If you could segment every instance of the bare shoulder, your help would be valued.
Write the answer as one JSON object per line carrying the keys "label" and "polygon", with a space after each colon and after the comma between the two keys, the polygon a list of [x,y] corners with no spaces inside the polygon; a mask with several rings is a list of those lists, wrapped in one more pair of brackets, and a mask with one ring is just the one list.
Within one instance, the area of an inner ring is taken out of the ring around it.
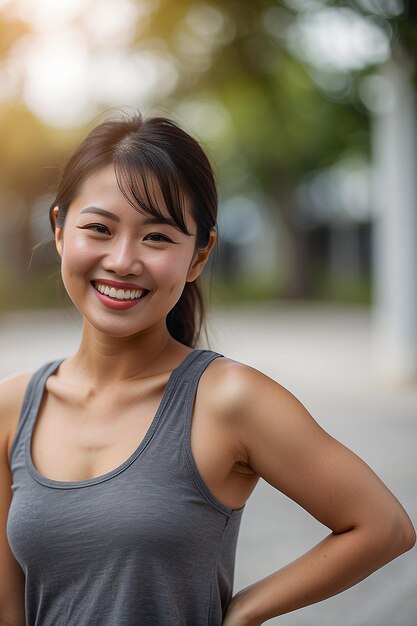
{"label": "bare shoulder", "polygon": [[292,409],[296,408],[305,409],[293,394],[280,384],[265,374],[250,366],[228,358],[220,358],[214,360],[207,369],[203,383],[210,405],[217,407],[223,416],[238,418],[241,426],[243,420],[250,420],[266,410],[273,408],[276,415],[282,412],[286,412],[291,404]]}
{"label": "bare shoulder", "polygon": [[26,389],[32,375],[31,371],[22,373],[14,374],[5,378],[0,381],[0,443],[2,451],[7,458],[16,432],[21,408]]}
{"label": "bare shoulder", "polygon": [[224,432],[229,435],[229,439],[241,452],[241,456],[255,473],[276,484],[297,459],[314,456],[327,445],[331,438],[319,425],[300,401],[287,389],[267,375],[252,367],[230,359],[223,358],[215,360],[207,369],[207,373],[203,380],[204,400],[212,415],[216,417]]}
{"label": "bare shoulder", "polygon": [[14,374],[0,380],[0,424],[3,424],[6,419],[7,422],[7,416],[12,412],[20,411],[23,398],[33,372],[23,372],[21,373]]}

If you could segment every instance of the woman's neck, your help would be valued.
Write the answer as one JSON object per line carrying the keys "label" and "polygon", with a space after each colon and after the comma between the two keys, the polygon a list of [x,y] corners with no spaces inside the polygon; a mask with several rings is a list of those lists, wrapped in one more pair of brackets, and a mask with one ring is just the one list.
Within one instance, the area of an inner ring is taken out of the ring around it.
{"label": "woman's neck", "polygon": [[149,330],[145,333],[127,337],[112,337],[98,331],[84,320],[82,338],[79,348],[75,355],[68,360],[68,365],[85,379],[88,378],[92,385],[98,385],[109,384],[151,376],[155,374],[173,369],[186,355],[191,349],[172,338],[165,326]]}

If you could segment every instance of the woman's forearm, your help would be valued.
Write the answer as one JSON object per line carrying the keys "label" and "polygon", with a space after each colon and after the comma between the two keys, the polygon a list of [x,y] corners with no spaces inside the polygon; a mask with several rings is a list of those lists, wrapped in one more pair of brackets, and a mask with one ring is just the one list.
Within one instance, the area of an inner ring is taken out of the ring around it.
{"label": "woman's forearm", "polygon": [[229,616],[234,616],[228,623],[228,613],[224,622],[225,626],[243,625],[256,626],[272,618],[328,598],[354,585],[400,554],[411,548],[414,543],[414,534],[406,525],[391,528],[383,537],[377,533],[373,536],[369,531],[358,528],[339,534],[332,534],[308,552],[287,566],[236,594],[231,603]]}

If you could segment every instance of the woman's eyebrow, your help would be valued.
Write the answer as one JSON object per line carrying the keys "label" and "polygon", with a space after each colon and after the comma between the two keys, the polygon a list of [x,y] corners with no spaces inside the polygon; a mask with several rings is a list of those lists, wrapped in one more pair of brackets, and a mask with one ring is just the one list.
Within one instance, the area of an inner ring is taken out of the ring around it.
{"label": "woman's eyebrow", "polygon": [[115,214],[108,211],[107,210],[92,206],[91,206],[84,208],[81,212],[82,214],[87,213],[91,213],[106,217],[113,220],[113,221],[120,222],[120,218]]}
{"label": "woman's eyebrow", "polygon": [[[182,231],[174,221],[172,218],[161,216],[160,217],[154,216],[149,216],[142,221],[142,225],[167,225],[172,227],[177,230]],[[98,215],[109,218],[116,222],[120,222],[121,221],[119,216],[107,210],[94,206],[90,206],[83,209],[80,213],[82,214],[89,213]]]}

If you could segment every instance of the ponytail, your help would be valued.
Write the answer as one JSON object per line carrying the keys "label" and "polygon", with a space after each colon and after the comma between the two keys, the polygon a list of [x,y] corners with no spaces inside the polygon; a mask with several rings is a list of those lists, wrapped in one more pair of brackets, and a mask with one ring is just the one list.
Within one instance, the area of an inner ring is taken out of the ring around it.
{"label": "ponytail", "polygon": [[204,301],[201,289],[198,280],[186,283],[182,295],[172,310],[168,313],[167,320],[167,328],[173,338],[182,343],[190,347],[194,348],[199,338],[205,315],[205,310]]}

